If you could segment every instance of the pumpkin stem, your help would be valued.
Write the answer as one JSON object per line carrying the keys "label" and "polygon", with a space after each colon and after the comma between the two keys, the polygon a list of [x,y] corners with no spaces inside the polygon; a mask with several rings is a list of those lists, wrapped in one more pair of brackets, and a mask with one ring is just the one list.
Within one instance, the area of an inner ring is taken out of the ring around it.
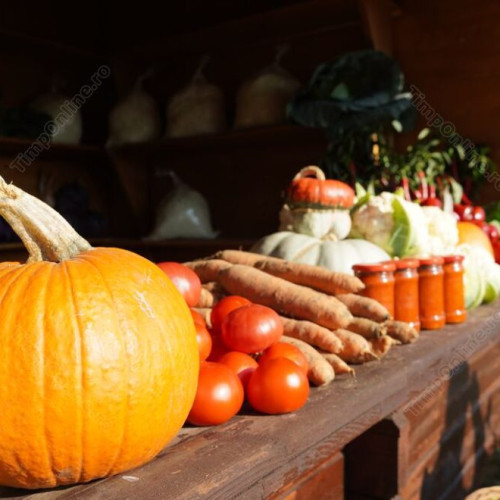
{"label": "pumpkin stem", "polygon": [[293,179],[294,180],[296,180],[307,177],[312,177],[317,179],[323,181],[326,179],[324,172],[319,167],[312,165],[303,168],[297,173]]}
{"label": "pumpkin stem", "polygon": [[8,223],[20,238],[25,246],[29,254],[28,262],[45,261],[58,262],[75,257],[81,252],[90,249],[91,245],[75,231],[67,221],[57,212],[45,203],[12,184],[7,184],[0,175],[0,214]]}

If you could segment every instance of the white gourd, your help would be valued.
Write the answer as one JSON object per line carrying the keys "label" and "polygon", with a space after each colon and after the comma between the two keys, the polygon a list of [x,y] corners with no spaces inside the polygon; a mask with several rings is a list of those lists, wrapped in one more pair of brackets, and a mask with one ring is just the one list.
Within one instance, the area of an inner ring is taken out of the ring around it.
{"label": "white gourd", "polygon": [[204,57],[188,85],[172,96],[167,105],[167,137],[185,137],[223,132],[226,128],[225,98],[221,89],[208,81],[204,74],[204,69],[210,58]]}
{"label": "white gourd", "polygon": [[118,102],[112,110],[109,117],[109,137],[107,143],[108,147],[122,144],[147,142],[156,139],[160,136],[160,118],[157,104],[153,97],[143,88],[143,83],[146,78],[150,76],[150,72],[147,73],[138,78],[131,90],[122,100]]}
{"label": "white gourd", "polygon": [[319,239],[308,235],[285,231],[281,231],[267,236],[258,241],[250,250],[255,253],[282,258],[286,260],[320,266],[335,271],[353,274],[352,265],[360,263],[373,263],[391,259],[389,255],[382,249],[376,245],[365,240],[357,239],[347,239],[339,241],[333,241],[326,239]]}
{"label": "white gourd", "polygon": [[82,120],[80,110],[72,111],[68,104],[71,100],[70,98],[54,91],[40,96],[32,103],[31,107],[36,110],[48,114],[51,118],[56,126],[51,137],[52,142],[62,144],[79,144],[82,136]]}
{"label": "white gourd", "polygon": [[235,129],[282,124],[286,121],[286,110],[287,104],[300,87],[300,82],[279,63],[287,50],[287,46],[278,46],[274,62],[260,71],[254,76],[242,83],[237,93],[236,106]]}
{"label": "white gourd", "polygon": [[280,222],[279,231],[291,231],[319,238],[328,237],[337,240],[344,239],[349,235],[351,228],[351,219],[349,210],[343,209],[333,209],[324,208],[320,209],[312,208],[299,208],[291,209],[288,204],[284,204],[279,215]]}

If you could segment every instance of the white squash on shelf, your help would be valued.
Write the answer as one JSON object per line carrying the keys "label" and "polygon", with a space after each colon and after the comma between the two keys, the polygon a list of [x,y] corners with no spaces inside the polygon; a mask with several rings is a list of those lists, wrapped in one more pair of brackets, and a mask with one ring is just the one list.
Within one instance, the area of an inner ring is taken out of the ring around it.
{"label": "white squash on shelf", "polygon": [[267,66],[241,84],[237,92],[236,107],[235,128],[239,129],[280,124],[286,122],[286,110],[287,104],[300,87],[300,82],[281,65],[281,59],[289,48],[285,45],[279,45],[277,49],[275,58],[272,64]]}
{"label": "white squash on shelf", "polygon": [[118,102],[112,110],[109,117],[109,137],[107,142],[107,146],[113,146],[130,143],[138,143],[151,141],[160,137],[160,118],[157,104],[153,97],[144,89],[144,80],[149,76],[149,72],[138,78],[131,90],[123,99]]}
{"label": "white squash on shelf", "polygon": [[348,239],[337,241],[315,238],[308,235],[287,231],[281,231],[264,237],[251,248],[252,252],[281,258],[291,261],[320,266],[335,271],[353,274],[352,265],[360,263],[374,263],[390,259],[389,255],[383,249],[372,243],[359,239]]}
{"label": "white squash on shelf", "polygon": [[185,137],[222,132],[226,129],[226,117],[224,96],[220,88],[208,81],[204,74],[204,70],[209,61],[209,57],[204,57],[200,63],[189,83],[170,98],[167,107],[167,137]]}
{"label": "white squash on shelf", "polygon": [[68,104],[71,99],[67,96],[61,94],[54,89],[50,92],[42,95],[35,99],[31,105],[34,110],[45,113],[52,118],[54,125],[52,128],[51,137],[52,142],[62,144],[79,144],[82,137],[82,119],[80,109],[73,110]]}
{"label": "white squash on shelf", "polygon": [[161,201],[157,209],[155,227],[146,240],[159,240],[177,238],[214,238],[218,235],[212,228],[209,205],[202,194],[185,183],[172,171],[167,171],[159,175],[167,175],[171,177],[173,182],[173,188]]}

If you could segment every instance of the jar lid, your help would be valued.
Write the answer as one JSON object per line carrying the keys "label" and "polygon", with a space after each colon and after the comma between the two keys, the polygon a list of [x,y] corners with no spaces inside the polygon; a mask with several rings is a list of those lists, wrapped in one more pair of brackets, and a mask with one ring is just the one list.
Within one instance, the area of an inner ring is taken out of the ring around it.
{"label": "jar lid", "polygon": [[413,258],[402,258],[404,259],[393,260],[397,270],[404,269],[415,269],[419,267],[420,263],[419,259]]}
{"label": "jar lid", "polygon": [[444,261],[444,263],[463,262],[464,261],[464,257],[463,255],[455,254],[453,255],[448,255],[443,257]]}
{"label": "jar lid", "polygon": [[445,262],[444,261],[443,257],[435,256],[429,256],[431,257],[421,258],[420,261],[420,266],[441,265]]}
{"label": "jar lid", "polygon": [[352,266],[353,271],[366,272],[392,272],[396,269],[395,265],[393,261],[385,261],[383,262],[373,263],[361,264],[357,264]]}

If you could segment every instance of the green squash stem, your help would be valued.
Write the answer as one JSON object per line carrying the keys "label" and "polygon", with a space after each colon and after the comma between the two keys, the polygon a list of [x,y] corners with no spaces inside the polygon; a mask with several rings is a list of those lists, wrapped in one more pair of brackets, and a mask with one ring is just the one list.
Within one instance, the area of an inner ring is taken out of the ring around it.
{"label": "green squash stem", "polygon": [[75,257],[80,253],[92,248],[90,244],[76,232],[68,222],[57,212],[41,200],[25,192],[12,184],[7,184],[0,175],[0,214],[8,223],[20,238],[25,246],[29,254],[28,262],[37,262],[41,261],[60,262]]}

